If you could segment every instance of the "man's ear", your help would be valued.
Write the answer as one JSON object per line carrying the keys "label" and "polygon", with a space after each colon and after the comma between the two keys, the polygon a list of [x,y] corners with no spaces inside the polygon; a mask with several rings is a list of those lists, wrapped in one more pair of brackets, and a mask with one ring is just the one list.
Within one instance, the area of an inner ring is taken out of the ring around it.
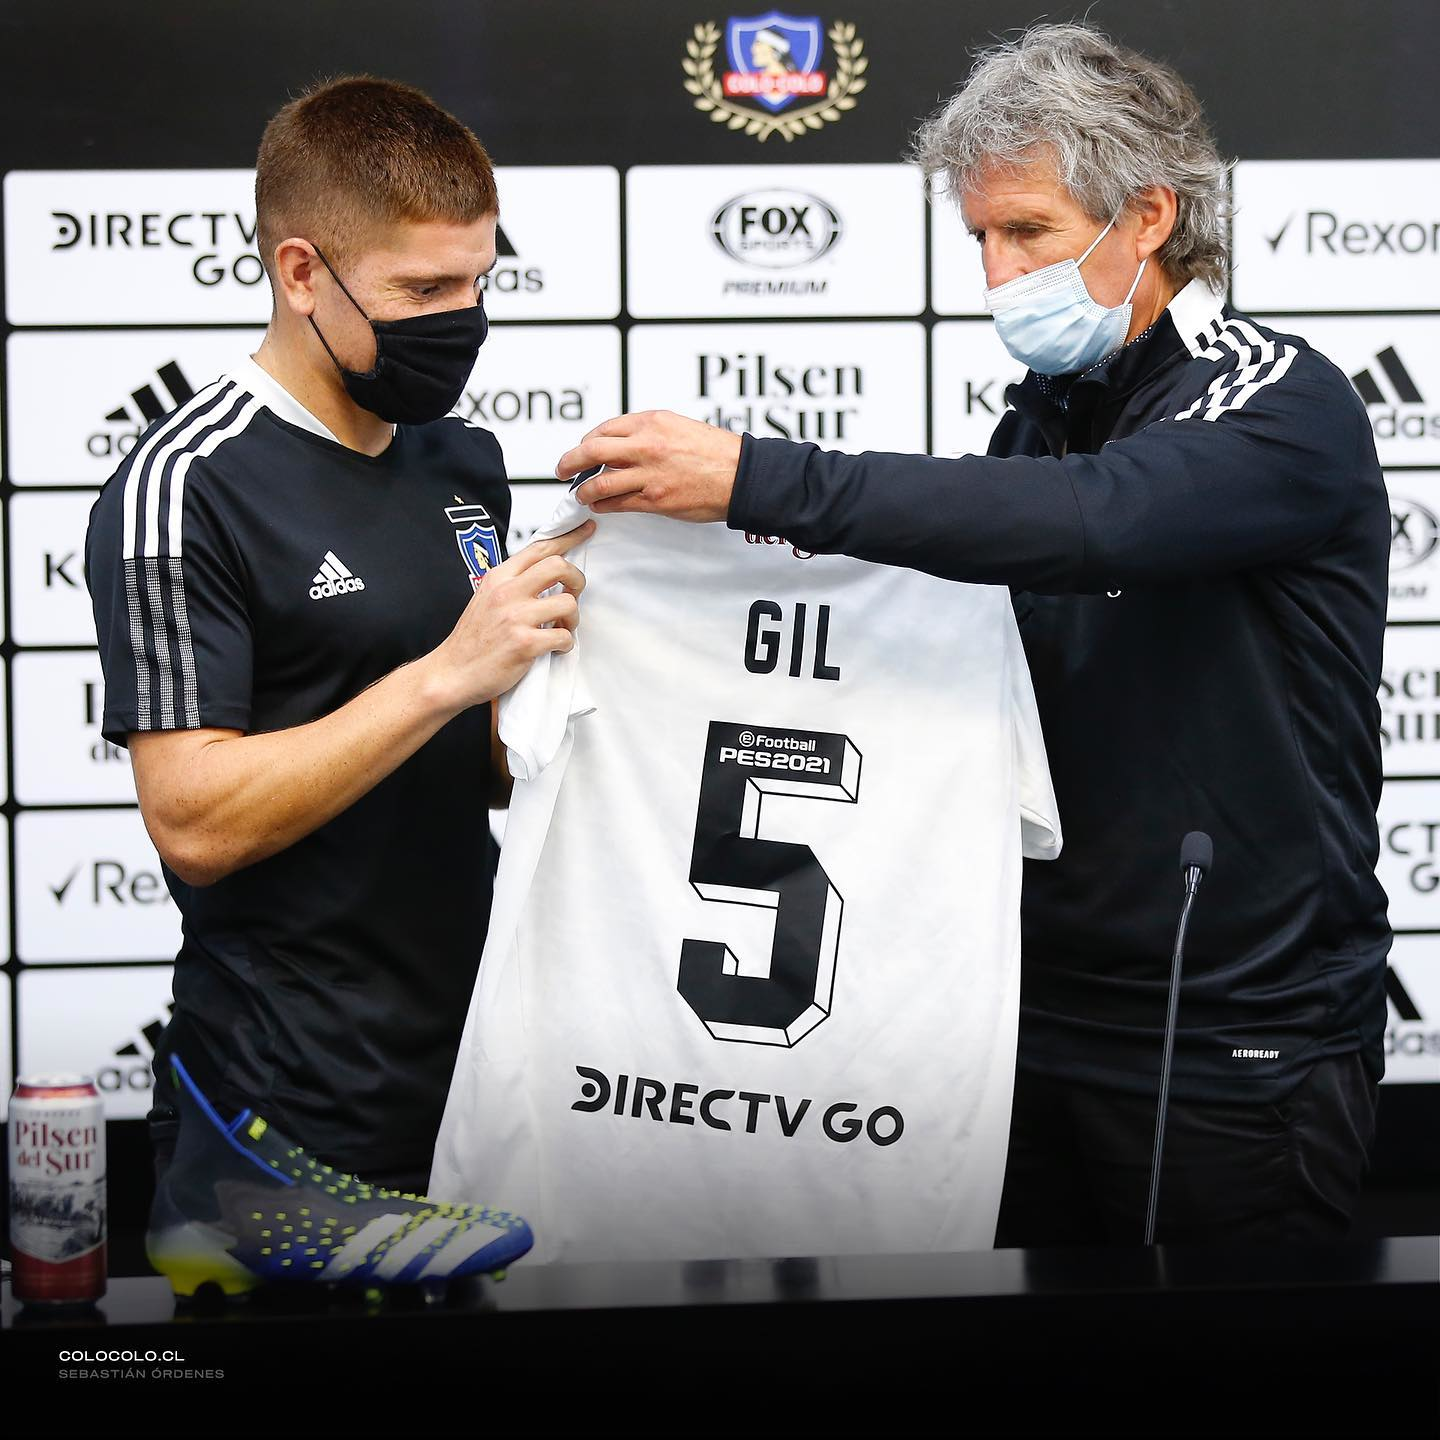
{"label": "man's ear", "polygon": [[291,237],[280,241],[276,246],[272,258],[277,304],[282,300],[295,315],[309,317],[315,310],[314,286],[316,273],[322,264],[310,242],[298,237]]}
{"label": "man's ear", "polygon": [[1168,186],[1151,186],[1133,198],[1129,207],[1138,220],[1136,244],[1138,257],[1145,260],[1163,246],[1173,232],[1177,215],[1177,201],[1175,191]]}

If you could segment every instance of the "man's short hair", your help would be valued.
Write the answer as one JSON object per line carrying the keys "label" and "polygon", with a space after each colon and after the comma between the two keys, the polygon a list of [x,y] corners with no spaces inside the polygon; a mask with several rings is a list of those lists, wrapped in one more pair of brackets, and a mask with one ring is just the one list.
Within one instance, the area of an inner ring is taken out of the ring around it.
{"label": "man's short hair", "polygon": [[1060,183],[1095,221],[1105,223],[1135,196],[1152,185],[1172,187],[1178,199],[1173,233],[1157,253],[1157,261],[1177,283],[1200,277],[1217,291],[1223,291],[1228,257],[1228,166],[1219,154],[1199,101],[1172,67],[1117,45],[1088,24],[1035,25],[1017,38],[981,52],[967,80],[950,101],[918,129],[913,154],[931,183],[938,178],[953,201],[980,184],[980,171],[988,165],[1014,167],[1049,158]]}
{"label": "man's short hair", "polygon": [[363,250],[371,233],[399,221],[441,221],[465,224],[499,211],[491,160],[475,134],[421,91],[403,83],[365,76],[348,76],[317,84],[279,110],[266,127],[258,153],[256,175],[258,239],[263,262],[270,270],[276,245],[290,235],[310,239],[337,265]]}

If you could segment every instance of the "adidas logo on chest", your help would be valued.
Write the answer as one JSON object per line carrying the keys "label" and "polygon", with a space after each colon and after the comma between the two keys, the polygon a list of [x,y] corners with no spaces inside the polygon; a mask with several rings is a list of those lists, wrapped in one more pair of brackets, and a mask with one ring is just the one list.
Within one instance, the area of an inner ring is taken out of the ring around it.
{"label": "adidas logo on chest", "polygon": [[309,593],[311,599],[316,601],[366,589],[364,581],[353,573],[332,551],[327,551],[322,562],[320,569],[315,575]]}

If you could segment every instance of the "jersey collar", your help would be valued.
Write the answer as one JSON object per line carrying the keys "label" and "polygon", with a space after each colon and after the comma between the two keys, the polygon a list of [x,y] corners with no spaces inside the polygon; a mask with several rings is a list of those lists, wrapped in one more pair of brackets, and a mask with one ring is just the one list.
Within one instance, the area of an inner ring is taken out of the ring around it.
{"label": "jersey collar", "polygon": [[1197,356],[1213,342],[1223,325],[1223,298],[1211,289],[1205,281],[1195,277],[1173,297],[1165,312],[1192,357]]}
{"label": "jersey collar", "polygon": [[1197,277],[1181,288],[1152,326],[1105,360],[1078,377],[1063,377],[1066,393],[1063,407],[1053,393],[1055,381],[1047,385],[1033,372],[1027,372],[1022,381],[1006,388],[1005,398],[1016,410],[1039,426],[1054,454],[1063,453],[1068,428],[1077,409],[1089,415],[1100,402],[1116,403],[1172,365],[1198,356],[1211,344],[1224,324],[1224,300]]}
{"label": "jersey collar", "polygon": [[229,374],[239,385],[260,400],[262,404],[280,418],[293,425],[337,444],[343,444],[336,435],[287,391],[248,354],[230,369]]}
{"label": "jersey collar", "polygon": [[1203,281],[1197,278],[1187,283],[1172,299],[1150,327],[1101,363],[1076,378],[1075,386],[1094,384],[1115,395],[1127,393],[1143,382],[1160,366],[1181,357],[1194,358],[1212,343],[1223,323],[1223,300]]}

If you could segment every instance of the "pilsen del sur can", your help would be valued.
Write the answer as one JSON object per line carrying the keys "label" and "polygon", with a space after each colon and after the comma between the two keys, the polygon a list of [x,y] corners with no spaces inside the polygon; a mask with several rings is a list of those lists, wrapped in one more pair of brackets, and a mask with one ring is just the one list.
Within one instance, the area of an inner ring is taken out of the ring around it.
{"label": "pilsen del sur can", "polygon": [[10,1235],[12,1250],[12,1291],[16,1299],[35,1304],[79,1304],[92,1302],[105,1294],[107,1237],[105,1124],[101,1100],[92,1080],[76,1075],[20,1077],[9,1110]]}

